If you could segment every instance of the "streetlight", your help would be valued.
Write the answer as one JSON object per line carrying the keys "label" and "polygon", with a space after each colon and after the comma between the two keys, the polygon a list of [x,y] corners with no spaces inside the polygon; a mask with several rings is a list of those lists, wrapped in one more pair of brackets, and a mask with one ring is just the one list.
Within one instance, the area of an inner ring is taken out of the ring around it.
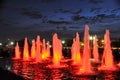
{"label": "streetlight", "polygon": [[0,46],[2,46],[2,43],[0,43]]}
{"label": "streetlight", "polygon": [[65,40],[62,40],[62,44],[65,44]]}
{"label": "streetlight", "polygon": [[11,40],[10,45],[14,45],[14,42],[12,41]]}

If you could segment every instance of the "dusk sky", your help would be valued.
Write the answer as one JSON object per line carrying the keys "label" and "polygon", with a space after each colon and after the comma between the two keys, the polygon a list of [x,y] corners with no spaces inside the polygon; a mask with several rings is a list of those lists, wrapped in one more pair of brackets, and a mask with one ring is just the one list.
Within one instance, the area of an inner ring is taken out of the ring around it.
{"label": "dusk sky", "polygon": [[23,39],[24,37],[28,37],[29,39],[36,38],[37,35],[39,34],[42,38],[51,39],[53,34],[57,31],[58,35],[61,39],[65,39],[69,38],[70,39],[74,38],[75,34],[75,32],[79,32],[79,33],[81,37],[83,36],[84,28],[85,24],[88,24],[90,28],[90,34],[92,35],[97,34],[99,38],[100,37],[103,37],[105,32],[105,29],[110,29],[110,32],[111,38],[120,38],[120,1],[118,0],[4,0],[0,1],[0,41],[4,41],[8,38],[16,40]]}

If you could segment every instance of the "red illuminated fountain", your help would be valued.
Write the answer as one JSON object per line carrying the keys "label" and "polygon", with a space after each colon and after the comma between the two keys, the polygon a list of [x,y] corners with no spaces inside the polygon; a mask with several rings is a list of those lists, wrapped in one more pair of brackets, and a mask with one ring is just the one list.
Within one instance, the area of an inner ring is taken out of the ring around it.
{"label": "red illuminated fountain", "polygon": [[98,51],[98,47],[97,40],[98,42],[97,37],[95,34],[94,38],[95,36],[93,44],[93,54],[94,62],[97,63],[99,62],[99,56]]}
{"label": "red illuminated fountain", "polygon": [[89,29],[88,25],[85,25],[84,39],[84,44],[83,55],[82,66],[79,71],[78,74],[85,75],[91,75],[92,72],[93,74],[92,68],[91,70],[91,65],[90,58],[91,58],[90,54],[89,41]]}
{"label": "red illuminated fountain", "polygon": [[28,51],[29,47],[28,49],[28,43],[27,38],[25,38],[24,43],[24,48],[23,55],[23,59],[24,61],[28,61],[29,59],[29,49]]}
{"label": "red illuminated fountain", "polygon": [[53,64],[52,65],[48,65],[49,68],[60,68],[65,67],[67,66],[60,63],[60,62],[63,57],[62,54],[62,46],[60,38],[59,40],[57,35],[56,32],[53,36]]}
{"label": "red illuminated fountain", "polygon": [[50,57],[50,45],[48,41],[47,43],[47,50],[46,48],[47,53],[47,57]]}
{"label": "red illuminated fountain", "polygon": [[80,34],[76,33],[76,37],[77,38],[73,39],[73,42],[71,50],[72,55],[73,65],[81,65],[81,61],[80,48],[80,42],[79,35]]}
{"label": "red illuminated fountain", "polygon": [[53,64],[55,67],[59,67],[60,66],[60,62],[62,55],[61,50],[62,52],[62,47],[61,49],[62,45],[61,47],[61,42],[58,38],[57,34],[55,33],[53,36]]}
{"label": "red illuminated fountain", "polygon": [[39,61],[40,63],[42,59],[41,58],[41,46],[42,44],[40,40],[40,36],[38,34],[36,41],[36,60],[37,64]]}
{"label": "red illuminated fountain", "polygon": [[15,48],[15,57],[12,59],[20,59],[20,53],[21,55],[20,51],[19,46],[17,41]]}
{"label": "red illuminated fountain", "polygon": [[102,58],[101,67],[98,68],[98,70],[107,70],[112,71],[116,70],[116,67],[114,65],[114,61],[111,48],[110,43],[109,30],[106,30],[106,32],[104,36],[104,42],[105,40],[104,46],[104,50]]}
{"label": "red illuminated fountain", "polygon": [[46,46],[45,39],[43,39],[42,48],[42,57],[43,61],[45,59],[47,59],[48,55],[47,57],[47,52],[46,48],[47,50]]}
{"label": "red illuminated fountain", "polygon": [[36,56],[34,55],[36,55],[36,51],[35,48],[36,50],[35,44],[35,40],[33,38],[32,42],[31,53],[31,57],[33,60]]}

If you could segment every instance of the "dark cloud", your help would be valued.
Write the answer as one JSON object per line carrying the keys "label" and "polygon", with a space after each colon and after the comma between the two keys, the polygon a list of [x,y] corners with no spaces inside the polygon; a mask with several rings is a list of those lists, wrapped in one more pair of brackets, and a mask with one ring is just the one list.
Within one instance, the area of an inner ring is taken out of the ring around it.
{"label": "dark cloud", "polygon": [[106,0],[89,0],[89,2],[95,4],[102,3]]}
{"label": "dark cloud", "polygon": [[47,24],[48,23],[57,25],[64,24],[71,24],[71,22],[67,21],[58,21],[48,20]]}
{"label": "dark cloud", "polygon": [[81,27],[77,26],[70,26],[69,29],[79,29]]}
{"label": "dark cloud", "polygon": [[0,0],[0,9],[2,9],[4,5],[5,0]]}
{"label": "dark cloud", "polygon": [[82,19],[86,19],[86,17],[78,15],[73,16],[71,17],[73,21],[77,21]]}
{"label": "dark cloud", "polygon": [[59,27],[56,27],[58,31],[59,30],[64,30],[64,31],[68,30],[66,26],[61,27],[63,26]]}
{"label": "dark cloud", "polygon": [[64,20],[64,18],[59,18],[60,20]]}
{"label": "dark cloud", "polygon": [[90,12],[95,12],[93,13],[98,14],[100,11],[101,10],[103,9],[101,8],[91,8]]}
{"label": "dark cloud", "polygon": [[76,11],[64,9],[61,8],[54,11],[57,13],[60,13],[58,12],[63,13],[69,13],[74,14],[78,14],[82,12],[82,9],[80,9]]}
{"label": "dark cloud", "polygon": [[120,6],[120,0],[115,0],[117,5]]}
{"label": "dark cloud", "polygon": [[50,3],[55,1],[57,0],[41,0],[41,2],[46,3]]}
{"label": "dark cloud", "polygon": [[34,11],[27,9],[22,9],[21,13],[24,15],[34,19],[39,19],[43,17],[43,15],[38,11]]}
{"label": "dark cloud", "polygon": [[116,8],[111,11],[113,13],[120,12],[120,8]]}

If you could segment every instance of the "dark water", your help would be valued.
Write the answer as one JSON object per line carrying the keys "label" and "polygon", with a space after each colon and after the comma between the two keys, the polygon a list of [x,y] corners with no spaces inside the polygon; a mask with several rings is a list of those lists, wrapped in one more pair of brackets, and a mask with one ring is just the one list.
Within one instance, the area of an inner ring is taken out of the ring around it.
{"label": "dark water", "polygon": [[28,80],[120,80],[120,70],[118,69],[119,70],[112,72],[114,71],[107,71],[103,72],[99,71],[96,71],[95,74],[91,75],[91,74],[87,76],[82,75],[78,75],[77,73],[79,69],[79,67],[77,66],[72,66],[70,62],[68,61],[69,62],[64,62],[62,63],[69,65],[63,68],[58,68],[54,69],[56,68],[53,69],[46,67],[52,63],[49,61],[44,61],[41,63],[37,63],[37,64],[32,61],[26,62],[25,62],[21,60],[13,60],[6,58],[0,58],[0,67],[1,67],[10,71],[23,77]]}

